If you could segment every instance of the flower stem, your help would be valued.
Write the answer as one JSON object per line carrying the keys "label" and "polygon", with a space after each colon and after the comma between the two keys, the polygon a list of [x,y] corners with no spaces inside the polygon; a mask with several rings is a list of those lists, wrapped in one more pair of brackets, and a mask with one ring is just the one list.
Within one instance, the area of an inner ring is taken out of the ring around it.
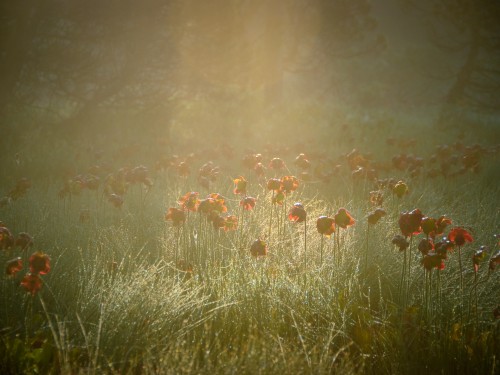
{"label": "flower stem", "polygon": [[307,217],[304,221],[304,257],[305,269],[307,269]]}

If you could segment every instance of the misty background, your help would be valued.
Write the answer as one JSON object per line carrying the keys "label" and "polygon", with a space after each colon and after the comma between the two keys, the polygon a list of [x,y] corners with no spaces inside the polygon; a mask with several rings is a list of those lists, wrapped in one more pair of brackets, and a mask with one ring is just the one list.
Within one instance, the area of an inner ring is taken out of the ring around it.
{"label": "misty background", "polygon": [[198,1],[188,0],[126,0],[88,1],[47,0],[43,1],[7,1],[0,4],[0,75],[0,125],[5,143],[21,129],[37,130],[39,135],[58,134],[73,138],[87,132],[97,134],[108,127],[138,129],[143,132],[161,133],[167,143],[180,137],[189,138],[206,131],[215,136],[251,138],[253,133],[274,131],[285,132],[315,131],[346,123],[369,122],[378,116],[389,121],[395,116],[408,116],[442,128],[483,123],[496,124],[500,102],[500,2],[495,0],[428,0],[424,1],[308,0],[271,1],[227,0]]}

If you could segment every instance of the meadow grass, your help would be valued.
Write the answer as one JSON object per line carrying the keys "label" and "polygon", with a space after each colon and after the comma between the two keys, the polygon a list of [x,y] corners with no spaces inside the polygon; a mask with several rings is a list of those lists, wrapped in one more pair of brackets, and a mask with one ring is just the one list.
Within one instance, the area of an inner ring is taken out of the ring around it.
{"label": "meadow grass", "polygon": [[[475,280],[470,256],[481,245],[489,245],[489,256],[499,249],[493,237],[498,231],[498,154],[484,159],[480,173],[448,178],[411,177],[407,171],[386,171],[387,176],[405,180],[411,193],[400,199],[385,191],[386,216],[368,230],[366,217],[372,209],[368,193],[375,188],[369,179],[353,180],[342,156],[354,147],[367,148],[376,160],[388,160],[400,150],[388,148],[380,134],[406,137],[402,129],[379,123],[371,128],[339,130],[331,139],[275,151],[261,151],[267,163],[274,156],[283,157],[289,169],[282,172],[267,171],[267,177],[297,174],[292,162],[298,152],[315,153],[320,146],[343,166],[329,183],[301,181],[298,190],[286,197],[285,207],[273,205],[264,180],[259,180],[239,162],[246,151],[237,148],[232,157],[215,156],[214,162],[222,171],[209,190],[200,187],[195,179],[197,169],[211,158],[197,152],[188,178],[177,177],[175,170],[153,171],[155,158],[175,152],[141,140],[138,150],[105,149],[101,160],[86,143],[60,141],[60,147],[24,144],[17,167],[11,154],[4,160],[2,192],[6,193],[19,177],[31,177],[33,185],[26,195],[1,208],[0,220],[15,233],[28,232],[36,239],[33,249],[20,253],[18,249],[1,250],[0,258],[3,262],[21,255],[26,269],[31,251],[40,249],[50,256],[52,269],[43,279],[43,289],[33,297],[18,285],[25,271],[1,279],[0,342],[0,370],[1,374],[30,373],[173,373],[314,373],[461,373],[496,374],[499,368],[500,326],[492,314],[499,302],[499,273],[488,270],[488,261],[484,261]],[[454,224],[472,230],[475,241],[463,247],[465,293],[460,292],[460,273],[456,251],[450,254],[443,271],[433,270],[431,282],[420,263],[421,257],[416,247],[421,235],[413,239],[407,290],[399,288],[403,256],[390,242],[399,231],[399,213],[419,207],[425,215],[436,217],[446,214]],[[140,184],[129,185],[122,208],[114,208],[103,194],[104,172],[97,192],[85,190],[60,200],[57,195],[68,176],[82,173],[103,159],[112,163],[111,171],[124,166],[148,165],[154,184],[149,190]],[[168,208],[177,206],[178,198],[189,191],[200,191],[200,198],[213,191],[225,195],[229,213],[239,216],[240,227],[235,231],[216,230],[201,213],[191,212],[185,224],[178,228],[163,219]],[[341,206],[349,209],[357,223],[327,239],[316,231],[316,219],[322,215],[333,216]],[[248,194],[257,198],[255,210],[244,213],[239,206],[240,196],[234,195],[232,178],[244,175],[249,180]],[[308,215],[306,225],[290,222],[286,214],[294,202],[302,202]],[[250,245],[259,237],[267,243],[269,254],[258,258],[250,256]],[[427,157],[432,144],[417,145],[413,151]],[[181,258],[192,264],[192,272],[175,263]],[[198,148],[177,149],[182,158]],[[81,209],[87,209],[90,217],[80,220]],[[269,237],[270,211],[274,210]],[[305,260],[304,232],[307,236]]]}

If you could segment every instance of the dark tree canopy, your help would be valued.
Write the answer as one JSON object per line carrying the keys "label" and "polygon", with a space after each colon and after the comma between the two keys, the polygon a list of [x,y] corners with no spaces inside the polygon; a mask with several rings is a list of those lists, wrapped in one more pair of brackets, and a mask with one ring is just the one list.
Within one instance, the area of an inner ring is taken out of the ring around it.
{"label": "dark tree canopy", "polygon": [[8,116],[26,110],[34,111],[66,126],[83,126],[100,120],[103,115],[123,111],[139,114],[149,121],[167,122],[169,111],[178,97],[197,97],[201,95],[223,98],[227,95],[234,99],[234,91],[243,96],[259,90],[265,104],[279,104],[282,100],[285,75],[300,77],[313,73],[327,77],[334,61],[361,56],[384,49],[384,40],[376,30],[376,23],[367,0],[228,1],[148,0],[139,2],[132,0],[84,1],[45,0],[21,4],[17,2],[4,2],[1,6],[1,41],[0,70],[3,84],[0,89],[0,113],[2,122],[8,121]]}

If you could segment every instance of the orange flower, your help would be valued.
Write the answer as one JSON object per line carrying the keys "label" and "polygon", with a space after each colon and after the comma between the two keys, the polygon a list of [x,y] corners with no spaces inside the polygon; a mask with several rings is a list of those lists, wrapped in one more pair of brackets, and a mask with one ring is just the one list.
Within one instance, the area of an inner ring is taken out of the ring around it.
{"label": "orange flower", "polygon": [[290,210],[288,216],[289,220],[297,223],[304,222],[306,219],[306,212],[302,204],[300,203],[295,203],[291,209]]}
{"label": "orange flower", "polygon": [[209,198],[204,199],[199,201],[198,207],[197,210],[200,213],[208,214],[214,210],[215,208],[215,204],[216,204],[215,200],[209,197]]}
{"label": "orange flower", "polygon": [[351,214],[344,208],[340,208],[335,216],[334,215],[335,222],[337,225],[344,229],[355,224],[355,221]]}
{"label": "orange flower", "polygon": [[240,206],[244,207],[242,208],[248,211],[253,210],[253,209],[255,206],[256,202],[256,198],[250,197],[248,196],[246,197],[240,201]]}
{"label": "orange flower", "polygon": [[335,232],[335,220],[332,218],[323,215],[323,216],[318,217],[316,226],[318,231],[321,235],[325,235],[329,237],[329,236]]}
{"label": "orange flower", "polygon": [[24,277],[21,282],[21,286],[23,286],[24,287],[26,291],[30,292],[33,296],[41,289],[42,285],[42,281],[39,275],[37,274],[33,274],[29,273],[24,276]]}
{"label": "orange flower", "polygon": [[259,164],[262,160],[262,155],[260,154],[248,154],[244,156],[243,160],[243,164],[246,168],[251,169],[255,167],[258,162]]}
{"label": "orange flower", "polygon": [[393,193],[399,197],[397,198],[401,198],[405,195],[408,194],[409,190],[407,185],[402,181],[399,181],[393,186],[392,191]]}
{"label": "orange flower", "polygon": [[462,246],[467,242],[473,242],[473,238],[469,232],[463,228],[457,227],[452,229],[448,235],[448,237],[449,241],[454,242],[457,246],[461,247]]}
{"label": "orange flower", "polygon": [[169,209],[165,216],[165,220],[167,221],[171,221],[173,222],[173,226],[179,226],[183,224],[185,222],[186,218],[185,213],[183,210],[176,208],[169,208]]}
{"label": "orange flower", "polygon": [[237,229],[238,221],[237,217],[235,215],[231,215],[224,218],[224,225],[223,227],[224,231],[233,231]]}
{"label": "orange flower", "polygon": [[267,189],[270,190],[277,191],[275,192],[280,191],[282,186],[281,181],[280,179],[272,178],[267,181]]}
{"label": "orange flower", "polygon": [[6,270],[6,274],[10,276],[14,276],[17,272],[21,271],[23,267],[23,263],[21,258],[17,257],[7,262]]}
{"label": "orange flower", "polygon": [[233,189],[234,194],[246,194],[247,184],[247,182],[244,177],[240,176],[239,177],[233,180],[235,185],[234,191]]}
{"label": "orange flower", "polygon": [[237,229],[238,220],[236,216],[232,215],[225,217],[220,216],[218,215],[214,212],[212,212],[209,218],[212,222],[213,225],[215,229],[223,229],[225,232],[235,230]]}
{"label": "orange flower", "polygon": [[251,246],[250,251],[252,256],[257,257],[268,255],[267,254],[268,251],[266,242],[260,239],[256,239]]}
{"label": "orange flower", "polygon": [[199,202],[198,195],[200,194],[197,192],[189,192],[184,195],[184,196],[180,197],[178,203],[181,205],[182,209],[195,212],[197,210]]}
{"label": "orange flower", "polygon": [[227,208],[225,205],[225,198],[221,194],[217,193],[212,193],[208,195],[208,198],[210,198],[214,200],[215,202],[215,210],[222,213],[227,212]]}
{"label": "orange flower", "polygon": [[298,179],[294,176],[285,176],[281,178],[282,191],[283,191],[285,195],[297,189],[299,185],[299,183]]}
{"label": "orange flower", "polygon": [[39,274],[42,275],[46,274],[50,272],[50,259],[48,255],[40,251],[37,251],[29,258],[30,270],[31,273],[37,275]]}
{"label": "orange flower", "polygon": [[273,158],[270,162],[268,167],[274,170],[281,170],[285,169],[286,166],[283,160],[279,158]]}
{"label": "orange flower", "polygon": [[373,225],[377,224],[380,219],[385,216],[386,216],[386,212],[385,210],[381,208],[377,208],[374,212],[369,214],[368,217],[368,223],[372,225]]}

